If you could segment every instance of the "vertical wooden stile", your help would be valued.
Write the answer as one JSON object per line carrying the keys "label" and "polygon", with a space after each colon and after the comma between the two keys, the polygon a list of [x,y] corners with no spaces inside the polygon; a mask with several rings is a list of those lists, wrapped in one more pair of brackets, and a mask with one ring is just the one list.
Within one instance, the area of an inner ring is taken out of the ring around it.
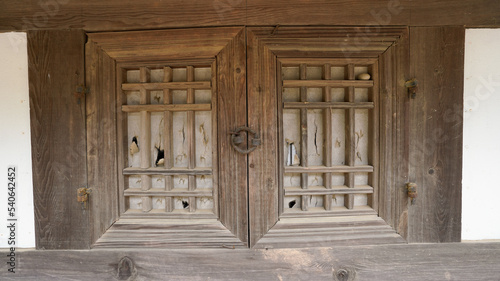
{"label": "vertical wooden stile", "polygon": [[[172,130],[173,122],[173,115],[171,111],[165,111],[163,116],[164,120],[164,131],[163,129],[164,142],[163,146],[164,152],[164,168],[168,170],[173,167],[173,161],[174,157],[173,150],[173,143],[172,139],[173,129]],[[167,83],[172,82],[173,76],[173,71],[171,67],[164,67],[164,73],[163,82]],[[174,197],[165,197],[165,212],[172,212],[174,208]],[[174,188],[173,178],[172,174],[165,176],[165,190],[170,191]],[[172,104],[172,92],[168,89],[163,89],[164,99],[164,104]]]}
{"label": "vertical wooden stile", "polygon": [[[355,110],[354,108],[346,109],[345,118],[345,128],[346,132],[345,135],[346,138],[345,143],[345,147],[346,165],[352,167],[355,165]],[[344,206],[348,209],[353,209],[354,205],[354,194],[346,194],[344,201]],[[354,188],[354,172],[348,172],[345,178],[345,185],[350,188]],[[354,93],[355,89],[353,86],[350,86],[346,89],[348,90],[346,98],[347,102],[351,103],[355,101]],[[347,64],[347,80],[355,80],[354,68],[354,64]]]}
{"label": "vertical wooden stile", "polygon": [[[307,109],[303,107],[300,111],[301,148],[301,167],[308,167],[308,138]],[[300,64],[299,70],[300,74],[299,79],[302,80],[307,80],[307,64]],[[304,194],[301,198],[301,207],[303,211],[308,211],[308,203],[310,196]],[[308,174],[304,172],[301,175],[301,189],[308,189]],[[307,87],[300,87],[300,102],[307,102]]]}
{"label": "vertical wooden stile", "polygon": [[[332,167],[332,107],[325,108],[324,115],[324,163],[326,167]],[[324,173],[324,185],[326,189],[332,189],[332,172]],[[323,80],[331,80],[331,65],[327,63],[323,67]],[[323,100],[328,103],[331,102],[331,87],[325,86],[323,89]],[[332,195],[324,195],[324,207],[326,211],[331,211]]]}
{"label": "vertical wooden stile", "polygon": [[219,197],[218,162],[218,154],[219,156],[217,133],[218,135],[217,116],[218,113],[217,108],[217,65],[215,60],[211,65],[211,101],[212,109],[211,113],[212,119],[212,135],[211,133],[212,141],[212,175],[213,189],[212,193],[213,203],[213,211],[216,216],[219,217]]}
{"label": "vertical wooden stile", "polygon": [[117,157],[118,169],[120,176],[118,176],[119,194],[118,193],[119,205],[119,215],[123,214],[127,210],[126,202],[124,194],[124,190],[128,188],[129,183],[128,178],[121,175],[123,169],[127,166],[129,153],[128,148],[128,136],[123,132],[126,130],[128,123],[128,115],[121,110],[121,106],[127,104],[127,100],[126,93],[122,89],[122,84],[127,81],[126,74],[127,73],[125,69],[117,67],[116,76],[117,102],[117,136],[120,150],[118,150]]}
{"label": "vertical wooden stile", "polygon": [[379,83],[378,66],[378,62],[377,62],[370,66],[371,73],[374,84],[371,90],[372,101],[375,107],[371,111],[370,118],[371,118],[369,126],[370,145],[369,146],[370,163],[367,164],[372,165],[374,169],[373,173],[369,174],[368,184],[373,187],[373,193],[368,195],[368,203],[378,214],[378,192],[379,170],[379,124],[379,112],[378,108],[379,98]]}
{"label": "vertical wooden stile", "polygon": [[[188,152],[188,169],[194,169],[196,166],[196,155],[195,122],[195,111],[187,111],[187,130]],[[193,175],[188,175],[188,190],[193,192],[196,188],[196,177]],[[194,66],[187,66],[186,72],[187,78],[187,82],[194,82]],[[187,104],[194,104],[194,88],[187,88]],[[189,197],[189,212],[196,212],[196,197]]]}
{"label": "vertical wooden stile", "polygon": [[[141,168],[145,169],[150,168],[151,164],[151,149],[150,145],[151,141],[151,116],[150,112],[146,111],[141,111],[140,116],[141,123],[140,132],[140,138],[139,142],[141,146],[140,152],[141,164]],[[146,191],[151,189],[152,185],[151,176],[147,175],[141,175],[141,190]],[[151,211],[152,207],[152,198],[147,196],[141,197],[142,203],[142,211],[147,212]],[[150,97],[149,93],[145,88],[141,88],[140,93],[140,104],[143,105],[150,104]],[[140,67],[140,83],[147,83],[149,80],[150,73],[149,69],[145,67]]]}

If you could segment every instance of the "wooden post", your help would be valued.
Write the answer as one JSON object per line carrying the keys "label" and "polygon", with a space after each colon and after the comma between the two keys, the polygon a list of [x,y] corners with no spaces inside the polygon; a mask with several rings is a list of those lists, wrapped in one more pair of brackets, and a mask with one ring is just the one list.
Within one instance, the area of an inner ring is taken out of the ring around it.
{"label": "wooden post", "polygon": [[[164,142],[163,146],[164,152],[164,168],[168,170],[173,167],[173,146],[172,137],[173,131],[172,127],[173,119],[173,115],[171,111],[164,111],[164,131],[163,129]],[[171,67],[164,67],[164,73],[163,82],[167,83],[172,82],[173,72]],[[165,212],[172,212],[174,209],[174,197],[165,197]],[[165,177],[165,191],[171,191],[174,186],[172,174]],[[164,99],[164,104],[172,104],[172,92],[168,89],[163,89]]]}
{"label": "wooden post", "polygon": [[[141,168],[145,169],[150,168],[151,164],[151,116],[150,112],[146,111],[141,111],[140,115],[141,123],[139,142],[141,146],[140,152],[141,162]],[[150,189],[152,185],[151,176],[147,175],[141,175],[141,190],[146,191]],[[143,105],[150,104],[150,97],[149,93],[145,88],[141,88],[140,93],[140,104]],[[152,197],[141,197],[142,203],[142,211],[147,212],[151,211],[152,207]],[[140,67],[140,82],[144,83],[148,82],[150,74],[149,68],[144,67]]]}
{"label": "wooden post", "polygon": [[[300,109],[301,139],[301,167],[308,167],[308,138],[307,109],[305,108]],[[308,173],[304,171],[301,175],[301,189],[308,189]],[[303,211],[308,211],[308,203],[310,196],[306,195],[301,196],[301,207]],[[307,80],[307,68],[306,64],[301,64],[299,69],[300,73],[300,80]],[[304,87],[300,87],[300,102],[307,102],[307,87],[302,86]]]}
{"label": "wooden post", "polygon": [[[352,167],[355,165],[355,110],[354,108],[350,108],[345,110],[345,128],[346,132],[345,135],[346,138],[345,143],[345,147],[346,165]],[[354,205],[354,194],[346,194],[344,200],[344,206],[348,209],[353,209]],[[345,185],[350,188],[354,188],[354,172],[348,172],[345,177]],[[353,103],[355,99],[354,96],[354,86],[349,86],[346,98],[346,102]],[[347,80],[355,80],[354,69],[354,64],[348,64],[347,69]]]}
{"label": "wooden post", "polygon": [[[324,138],[325,142],[324,144],[325,148],[324,153],[324,163],[326,167],[331,167],[332,165],[332,107],[327,107],[324,112]],[[324,174],[324,185],[327,190],[332,188],[332,172],[328,172]],[[331,87],[326,85],[323,89],[323,100],[327,103],[331,102]],[[323,80],[331,80],[331,65],[327,63],[323,67]],[[332,195],[324,195],[324,207],[326,211],[331,211]]]}

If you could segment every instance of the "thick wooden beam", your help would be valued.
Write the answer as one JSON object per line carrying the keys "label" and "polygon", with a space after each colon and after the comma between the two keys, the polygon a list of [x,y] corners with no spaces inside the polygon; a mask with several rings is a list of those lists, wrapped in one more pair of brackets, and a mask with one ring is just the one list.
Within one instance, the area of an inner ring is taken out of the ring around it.
{"label": "thick wooden beam", "polygon": [[409,242],[458,242],[461,238],[462,144],[463,80],[465,32],[464,27],[446,27],[424,28],[410,28],[410,53],[411,77],[415,77],[418,81],[418,89],[415,99],[410,99],[410,181],[416,183],[418,187],[418,197],[414,205],[409,207]]}
{"label": "thick wooden beam", "polygon": [[[419,1],[403,0],[358,0],[352,1],[338,0],[334,1],[324,0],[256,0],[252,1],[242,0],[174,0],[166,1],[156,0],[140,3],[130,0],[88,1],[44,0],[38,1],[21,0],[17,1],[2,1],[0,5],[0,31],[48,29],[83,29],[87,31],[103,31],[136,30],[189,27],[245,25],[331,25],[385,26],[389,25],[424,26],[450,25],[487,26],[500,26],[500,7],[497,0],[423,0]],[[376,33],[377,27],[367,29]]]}
{"label": "thick wooden beam", "polygon": [[85,115],[85,97],[75,98],[76,85],[84,85],[84,51],[85,37],[82,31],[38,31],[28,32],[28,42],[30,114],[33,172],[36,243],[38,249],[77,249],[90,247],[88,226],[89,212],[82,210],[82,206],[77,201],[77,188],[87,187]]}
{"label": "thick wooden beam", "polygon": [[[448,244],[428,244],[336,247],[332,248],[326,247],[303,249],[265,249],[259,250],[237,249],[221,245],[219,249],[186,249],[152,250],[137,249],[70,251],[17,251],[16,255],[20,262],[15,274],[6,271],[8,264],[4,262],[0,264],[0,279],[47,280],[61,279],[82,280],[272,280],[405,280],[409,281],[434,280],[497,280],[500,275],[500,243],[481,243],[467,244],[452,243]],[[7,252],[1,252],[1,256],[5,256]]]}
{"label": "thick wooden beam", "polygon": [[2,1],[0,5],[0,30],[64,29],[77,28],[89,31],[124,30],[140,30],[192,26],[190,27],[232,25],[243,25],[245,21],[245,1],[241,0],[172,0],[166,1],[156,0],[140,3],[131,0],[119,1],[112,0],[103,2],[98,0],[80,1],[56,0],[43,0],[38,2],[27,0],[16,1]]}

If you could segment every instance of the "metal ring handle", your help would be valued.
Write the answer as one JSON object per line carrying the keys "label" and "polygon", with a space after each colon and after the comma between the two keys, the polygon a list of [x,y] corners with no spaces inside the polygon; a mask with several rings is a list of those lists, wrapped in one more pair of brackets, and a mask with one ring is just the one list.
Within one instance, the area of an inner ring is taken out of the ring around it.
{"label": "metal ring handle", "polygon": [[[261,143],[261,141],[258,134],[253,130],[248,127],[244,126],[240,126],[242,127],[238,127],[235,131],[229,133],[231,136],[231,144],[234,149],[240,153],[244,154],[248,154],[255,150]],[[238,146],[240,144],[244,142],[241,135],[240,135],[243,131],[247,132],[247,135],[252,134],[253,138],[250,143],[248,149],[243,149]]]}

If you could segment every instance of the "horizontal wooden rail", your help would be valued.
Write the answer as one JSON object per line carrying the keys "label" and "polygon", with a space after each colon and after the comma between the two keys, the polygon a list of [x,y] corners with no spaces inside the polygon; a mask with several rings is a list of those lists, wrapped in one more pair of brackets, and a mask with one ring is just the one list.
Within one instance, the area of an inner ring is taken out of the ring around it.
{"label": "horizontal wooden rail", "polygon": [[127,91],[138,91],[142,89],[149,90],[156,90],[171,89],[175,90],[190,89],[211,89],[211,81],[200,81],[198,82],[169,82],[147,83],[126,83],[122,84],[122,90]]}
{"label": "horizontal wooden rail", "polygon": [[123,175],[212,175],[212,169],[208,168],[194,168],[196,169],[178,168],[167,169],[159,168],[144,168],[146,169],[132,167],[134,168],[125,168],[123,171]]}
{"label": "horizontal wooden rail", "polygon": [[211,104],[156,104],[152,105],[122,105],[122,112],[139,112],[143,111],[152,112],[179,111],[211,111]]}
{"label": "horizontal wooden rail", "polygon": [[336,88],[342,87],[346,87],[369,88],[374,86],[374,82],[370,80],[283,80],[283,87],[312,87],[310,88],[331,87]]}
{"label": "horizontal wooden rail", "polygon": [[361,186],[357,186],[353,188],[350,188],[346,186],[333,186],[332,189],[327,189],[323,187],[308,187],[308,189],[303,189],[300,187],[285,187],[285,196],[290,196],[313,195],[317,195],[340,194],[369,194],[373,193],[373,187],[365,185]]}
{"label": "horizontal wooden rail", "polygon": [[124,191],[124,196],[144,196],[167,197],[212,197],[214,192],[210,189],[197,189],[196,191],[192,191],[181,189],[175,189],[168,191],[161,189],[156,188],[145,191],[140,189],[132,188],[128,189]]}
{"label": "horizontal wooden rail", "polygon": [[337,109],[351,109],[349,108],[358,109],[370,109],[374,108],[374,102],[284,102],[284,109],[299,109],[303,108],[310,109],[324,109],[328,108]]}
{"label": "horizontal wooden rail", "polygon": [[305,167],[293,166],[289,166],[285,167],[285,173],[356,173],[354,172],[363,173],[368,173],[373,172],[373,166],[366,165],[354,166],[348,166],[342,165],[344,166],[334,166],[330,167],[322,166],[313,166]]}

